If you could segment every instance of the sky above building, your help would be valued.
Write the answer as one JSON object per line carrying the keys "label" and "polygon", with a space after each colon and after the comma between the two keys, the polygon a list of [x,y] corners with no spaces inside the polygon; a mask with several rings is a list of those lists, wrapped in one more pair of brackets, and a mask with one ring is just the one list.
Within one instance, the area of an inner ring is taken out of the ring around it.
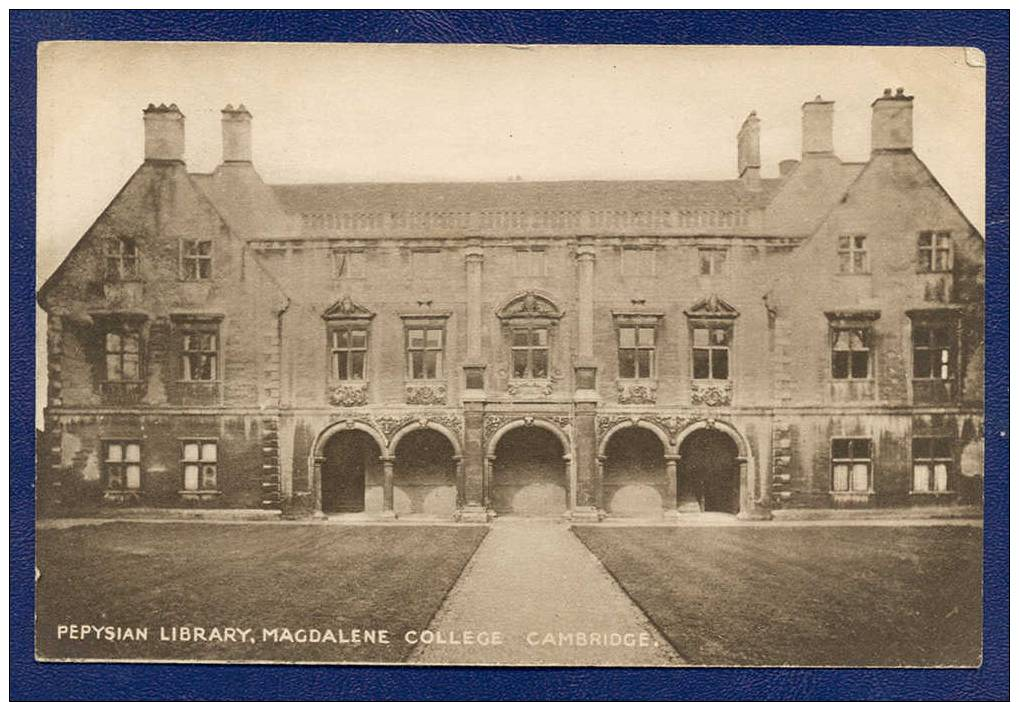
{"label": "sky above building", "polygon": [[150,103],[176,103],[186,116],[186,159],[191,172],[210,172],[221,159],[220,109],[243,102],[253,115],[254,165],[268,183],[395,181],[705,179],[736,178],[736,133],[751,109],[762,119],[761,148],[764,177],[777,177],[779,160],[800,157],[801,104],[819,95],[835,102],[835,151],[845,161],[865,161],[870,152],[870,104],[886,88],[904,87],[914,97],[915,149],[980,232],[984,229],[984,71],[981,52],[953,48],[797,47],[499,46],[261,44],[59,42],[39,47],[38,166],[38,286],[43,282],[139,166],[143,155],[142,109]]}

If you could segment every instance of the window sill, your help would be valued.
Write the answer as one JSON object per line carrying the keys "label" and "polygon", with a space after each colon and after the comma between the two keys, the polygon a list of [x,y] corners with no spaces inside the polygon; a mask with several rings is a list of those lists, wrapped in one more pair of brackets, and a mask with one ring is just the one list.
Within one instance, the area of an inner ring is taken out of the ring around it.
{"label": "window sill", "polygon": [[108,489],[104,491],[103,498],[104,501],[114,503],[121,503],[134,502],[139,500],[142,494],[141,489],[133,490],[135,489],[126,490]]}
{"label": "window sill", "polygon": [[910,490],[908,494],[911,496],[949,496],[957,494],[955,490],[935,491],[920,491]]}
{"label": "window sill", "polygon": [[218,490],[181,490],[177,493],[184,501],[209,501],[214,500],[221,496],[222,492]]}
{"label": "window sill", "polygon": [[836,497],[844,496],[847,497],[862,497],[871,496],[876,494],[875,490],[861,491],[838,491],[830,490],[829,495]]}

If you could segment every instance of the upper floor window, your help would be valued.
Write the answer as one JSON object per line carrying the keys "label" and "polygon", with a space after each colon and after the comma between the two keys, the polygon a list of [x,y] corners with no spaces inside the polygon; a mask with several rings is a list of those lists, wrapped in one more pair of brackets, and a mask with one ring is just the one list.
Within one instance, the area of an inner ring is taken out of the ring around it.
{"label": "upper floor window", "polygon": [[180,246],[180,268],[182,281],[209,280],[212,274],[212,240],[182,240]]}
{"label": "upper floor window", "polygon": [[954,377],[955,354],[954,325],[947,321],[925,320],[914,321],[912,334],[913,350],[913,377],[917,379],[933,379],[948,380]]}
{"label": "upper floor window", "polygon": [[207,329],[192,328],[181,331],[181,362],[182,381],[214,381],[218,379],[218,366],[219,342],[217,329]]}
{"label": "upper floor window", "polygon": [[546,253],[544,248],[529,248],[525,249],[515,249],[514,269],[517,277],[544,277],[546,274]]}
{"label": "upper floor window", "polygon": [[913,468],[913,492],[947,492],[949,488],[949,475],[953,460],[952,437],[919,437],[912,440]]}
{"label": "upper floor window", "polygon": [[654,377],[655,369],[656,328],[652,325],[646,325],[630,322],[624,322],[618,326],[618,351],[619,377],[626,379],[644,379]]}
{"label": "upper floor window", "polygon": [[710,326],[697,326],[692,329],[692,345],[693,379],[709,379],[724,380],[730,378],[730,369],[729,356],[732,338],[732,326],[719,324]]}
{"label": "upper floor window", "polygon": [[105,483],[108,490],[120,491],[129,490],[137,490],[141,489],[140,452],[140,441],[125,440],[105,441],[104,461]]}
{"label": "upper floor window", "polygon": [[869,266],[866,237],[862,235],[846,235],[839,237],[838,253],[840,273],[854,274],[865,273],[869,272]]}
{"label": "upper floor window", "polygon": [[135,239],[128,237],[118,237],[107,239],[105,243],[105,279],[113,281],[133,280],[138,278],[138,248]]}
{"label": "upper floor window", "polygon": [[333,268],[335,277],[345,279],[360,279],[365,277],[365,256],[364,252],[358,251],[333,251]]}
{"label": "upper floor window", "polygon": [[366,329],[347,326],[340,326],[329,329],[331,364],[333,378],[337,380],[363,380],[366,376],[366,361],[368,345],[368,333]]}
{"label": "upper floor window", "polygon": [[139,381],[141,377],[141,367],[140,336],[137,331],[121,329],[116,331],[108,331],[105,335],[105,380],[109,382]]}
{"label": "upper floor window", "polygon": [[429,326],[410,326],[406,330],[406,342],[407,366],[409,377],[413,379],[436,379],[443,377],[444,357],[444,342],[445,330],[443,326]]}
{"label": "upper floor window", "polygon": [[832,492],[870,492],[872,483],[872,449],[871,440],[866,438],[838,438],[832,440]]}
{"label": "upper floor window", "polygon": [[656,275],[655,258],[655,250],[650,248],[630,247],[624,247],[621,251],[621,275],[625,277],[639,278],[644,277],[652,277]]}
{"label": "upper floor window", "polygon": [[946,272],[952,270],[952,246],[951,233],[947,231],[926,231],[920,233],[918,239],[918,267],[921,272]]}
{"label": "upper floor window", "polygon": [[719,276],[724,275],[727,259],[727,250],[723,248],[699,248],[699,271],[701,276]]}
{"label": "upper floor window", "polygon": [[217,458],[218,448],[216,440],[184,440],[182,444],[181,463],[182,469],[183,487],[184,491],[213,491],[217,489]]}
{"label": "upper floor window", "polygon": [[865,379],[870,377],[871,353],[871,329],[866,326],[859,326],[837,325],[833,324],[831,328],[831,371],[833,379]]}
{"label": "upper floor window", "polygon": [[515,323],[511,331],[511,348],[512,378],[547,378],[549,373],[549,341],[548,328],[542,323],[530,324]]}
{"label": "upper floor window", "polygon": [[415,278],[436,278],[441,276],[443,272],[441,268],[441,254],[439,250],[435,249],[421,249],[411,251],[411,263],[412,273]]}

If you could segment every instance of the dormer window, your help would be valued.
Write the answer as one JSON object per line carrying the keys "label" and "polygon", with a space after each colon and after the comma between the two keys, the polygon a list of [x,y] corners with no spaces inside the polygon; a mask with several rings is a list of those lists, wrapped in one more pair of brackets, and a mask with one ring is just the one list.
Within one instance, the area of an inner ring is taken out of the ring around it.
{"label": "dormer window", "polygon": [[138,278],[138,248],[135,239],[130,237],[117,237],[105,241],[105,278],[110,281],[119,281],[134,280]]}
{"label": "dormer window", "polygon": [[947,231],[926,231],[920,233],[918,239],[918,271],[923,272],[949,272],[952,268],[952,248],[951,233]]}
{"label": "dormer window", "polygon": [[182,240],[180,246],[180,265],[181,279],[187,281],[207,280],[211,278],[212,268],[212,240]]}
{"label": "dormer window", "polygon": [[839,267],[839,272],[843,274],[864,274],[869,272],[869,265],[867,247],[867,237],[863,235],[846,235],[839,237],[838,251]]}

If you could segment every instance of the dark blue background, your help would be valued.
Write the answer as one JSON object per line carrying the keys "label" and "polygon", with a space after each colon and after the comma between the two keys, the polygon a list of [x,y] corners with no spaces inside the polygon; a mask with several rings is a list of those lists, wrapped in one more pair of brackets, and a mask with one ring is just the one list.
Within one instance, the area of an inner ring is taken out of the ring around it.
{"label": "dark blue background", "polygon": [[[10,222],[11,468],[11,694],[14,699],[311,699],[340,698],[421,699],[541,698],[636,699],[993,699],[1007,696],[1008,652],[1008,178],[1008,32],[1008,11],[642,12],[577,11],[573,12],[175,12],[143,11],[83,12],[15,12],[10,12],[11,204]],[[33,661],[33,518],[36,43],[42,40],[139,40],[429,42],[486,43],[827,44],[975,46],[985,51],[988,63],[987,160],[987,365],[984,665],[978,670],[495,669],[63,664],[38,664]]]}

